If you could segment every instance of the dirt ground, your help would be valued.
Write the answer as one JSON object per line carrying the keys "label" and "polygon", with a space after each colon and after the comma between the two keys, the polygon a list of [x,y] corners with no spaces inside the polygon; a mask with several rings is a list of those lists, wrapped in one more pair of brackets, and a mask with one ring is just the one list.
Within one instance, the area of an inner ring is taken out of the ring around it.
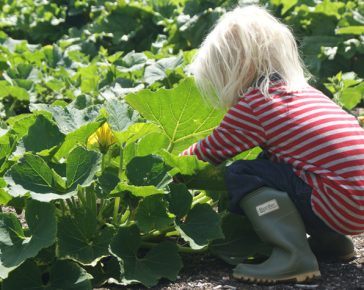
{"label": "dirt ground", "polygon": [[[193,290],[197,289],[206,290],[280,290],[303,289],[332,290],[364,290],[364,234],[353,237],[356,252],[356,258],[350,262],[344,263],[337,263],[319,262],[322,277],[311,282],[296,284],[298,283],[270,285],[263,286],[255,284],[245,283],[235,280],[231,274],[234,267],[211,255],[202,254],[182,255],[184,266],[175,282],[171,282],[167,280],[161,280],[159,285],[148,289],[155,290]],[[108,285],[101,288],[96,288],[93,290],[146,290],[146,288],[140,285],[122,286]],[[11,207],[2,209],[7,212],[15,212]],[[24,216],[20,215],[20,220],[25,223]]]}
{"label": "dirt ground", "polygon": [[[335,263],[319,262],[322,277],[311,282],[296,284],[298,283],[286,284],[268,285],[264,286],[244,283],[235,280],[231,275],[233,267],[214,257],[209,255],[197,255],[183,256],[184,266],[178,278],[175,282],[161,281],[159,285],[149,289],[156,290],[188,290],[192,289],[215,290],[278,290],[301,289],[334,290],[332,289],[343,290],[364,290],[364,234],[353,237],[357,255],[355,259],[347,263]],[[119,287],[110,285],[110,287],[96,289],[99,290],[110,290],[147,289],[143,287],[135,285],[130,287]]]}

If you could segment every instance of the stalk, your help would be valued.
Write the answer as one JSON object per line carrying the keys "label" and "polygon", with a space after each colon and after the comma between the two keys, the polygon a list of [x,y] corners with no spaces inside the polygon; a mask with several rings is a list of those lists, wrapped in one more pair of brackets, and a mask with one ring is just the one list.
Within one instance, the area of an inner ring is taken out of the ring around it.
{"label": "stalk", "polygon": [[79,188],[79,189],[77,194],[79,199],[84,206],[87,206],[87,202],[86,198],[87,199],[85,194],[84,193],[84,188]]}
{"label": "stalk", "polygon": [[201,199],[201,198],[206,196],[206,193],[203,191],[201,192],[197,195],[193,197],[193,201],[195,201],[199,199]]}
{"label": "stalk", "polygon": [[103,212],[106,207],[105,205],[105,201],[102,197],[100,200],[99,210],[97,216],[97,220],[102,221],[102,216]]}
{"label": "stalk", "polygon": [[66,202],[68,206],[70,212],[71,210],[71,213],[74,209],[75,211],[75,207],[74,203],[70,200],[72,199],[67,199]]}
{"label": "stalk", "polygon": [[113,217],[113,221],[115,225],[117,222],[118,215],[120,204],[120,197],[116,197],[114,201]]}
{"label": "stalk", "polygon": [[63,216],[67,211],[67,208],[64,200],[60,200],[59,202]]}
{"label": "stalk", "polygon": [[[116,224],[117,224],[118,220],[118,216],[120,205],[120,201],[121,201],[120,197],[116,197],[114,200],[113,217],[113,223]],[[122,177],[123,165],[123,149],[121,145],[120,148],[120,157],[119,170],[118,174],[119,176],[120,181]],[[122,217],[121,220],[123,219]]]}
{"label": "stalk", "polygon": [[84,189],[85,193],[86,203],[87,207],[97,216],[96,196],[94,190],[89,190],[87,193],[86,189]]}
{"label": "stalk", "polygon": [[180,236],[180,233],[177,231],[173,231],[166,233],[165,237],[166,236],[167,237],[176,236]]}
{"label": "stalk", "polygon": [[[187,247],[181,246],[177,244],[178,245],[176,245],[179,252],[184,253],[203,253],[208,251],[208,247],[206,247],[199,249],[193,249],[189,247]],[[160,244],[161,243],[157,243],[147,242],[143,241],[141,244],[141,247],[149,249],[154,248]]]}
{"label": "stalk", "polygon": [[106,157],[107,153],[102,153],[101,168],[101,170],[103,173],[106,167],[106,164],[107,160],[106,160],[107,158]]}
{"label": "stalk", "polygon": [[166,236],[170,233],[174,233],[176,232],[178,236],[180,234],[176,231],[174,226],[171,226],[163,230],[159,231],[160,230],[155,230],[143,236],[142,235],[142,240],[147,240],[153,238],[159,237],[162,236]]}
{"label": "stalk", "polygon": [[211,199],[211,198],[207,196],[203,196],[205,197],[202,197],[193,201],[192,203],[192,207],[196,205],[196,204],[203,203],[207,203],[212,200]]}
{"label": "stalk", "polygon": [[130,210],[128,209],[126,209],[124,213],[121,215],[120,220],[120,224],[122,224],[126,222],[130,215]]}

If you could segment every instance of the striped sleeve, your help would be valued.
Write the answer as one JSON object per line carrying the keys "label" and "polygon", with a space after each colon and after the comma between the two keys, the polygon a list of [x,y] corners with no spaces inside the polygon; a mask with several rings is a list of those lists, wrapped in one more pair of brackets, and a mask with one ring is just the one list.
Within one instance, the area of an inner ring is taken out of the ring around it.
{"label": "striped sleeve", "polygon": [[265,136],[264,131],[260,124],[259,120],[254,115],[248,104],[242,100],[230,109],[224,117],[221,123],[210,135],[189,147],[180,154],[183,155],[195,155],[200,159],[214,164],[218,164],[244,151],[261,145],[265,143]]}

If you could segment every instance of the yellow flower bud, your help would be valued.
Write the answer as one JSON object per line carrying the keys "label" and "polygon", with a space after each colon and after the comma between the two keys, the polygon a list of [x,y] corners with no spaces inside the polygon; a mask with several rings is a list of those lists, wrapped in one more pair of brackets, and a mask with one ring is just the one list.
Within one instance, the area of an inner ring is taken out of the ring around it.
{"label": "yellow flower bud", "polygon": [[117,140],[114,135],[109,125],[105,122],[102,126],[97,129],[93,134],[89,136],[87,143],[89,145],[97,145],[102,153],[106,153],[111,145],[113,145]]}

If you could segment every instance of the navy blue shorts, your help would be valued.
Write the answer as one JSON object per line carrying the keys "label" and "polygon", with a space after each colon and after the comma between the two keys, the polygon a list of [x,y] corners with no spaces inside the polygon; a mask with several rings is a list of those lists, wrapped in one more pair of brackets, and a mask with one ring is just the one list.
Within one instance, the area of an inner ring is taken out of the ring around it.
{"label": "navy blue shorts", "polygon": [[318,231],[326,231],[333,232],[313,211],[311,205],[311,198],[312,188],[308,185],[300,178],[295,174],[291,165],[282,163],[277,163],[264,158],[261,154],[256,160],[242,160],[236,161],[226,168],[225,179],[229,195],[229,210],[234,213],[243,213],[239,205],[241,199],[251,192],[263,186],[270,187],[287,193],[295,205],[301,216],[306,227],[307,233]]}

